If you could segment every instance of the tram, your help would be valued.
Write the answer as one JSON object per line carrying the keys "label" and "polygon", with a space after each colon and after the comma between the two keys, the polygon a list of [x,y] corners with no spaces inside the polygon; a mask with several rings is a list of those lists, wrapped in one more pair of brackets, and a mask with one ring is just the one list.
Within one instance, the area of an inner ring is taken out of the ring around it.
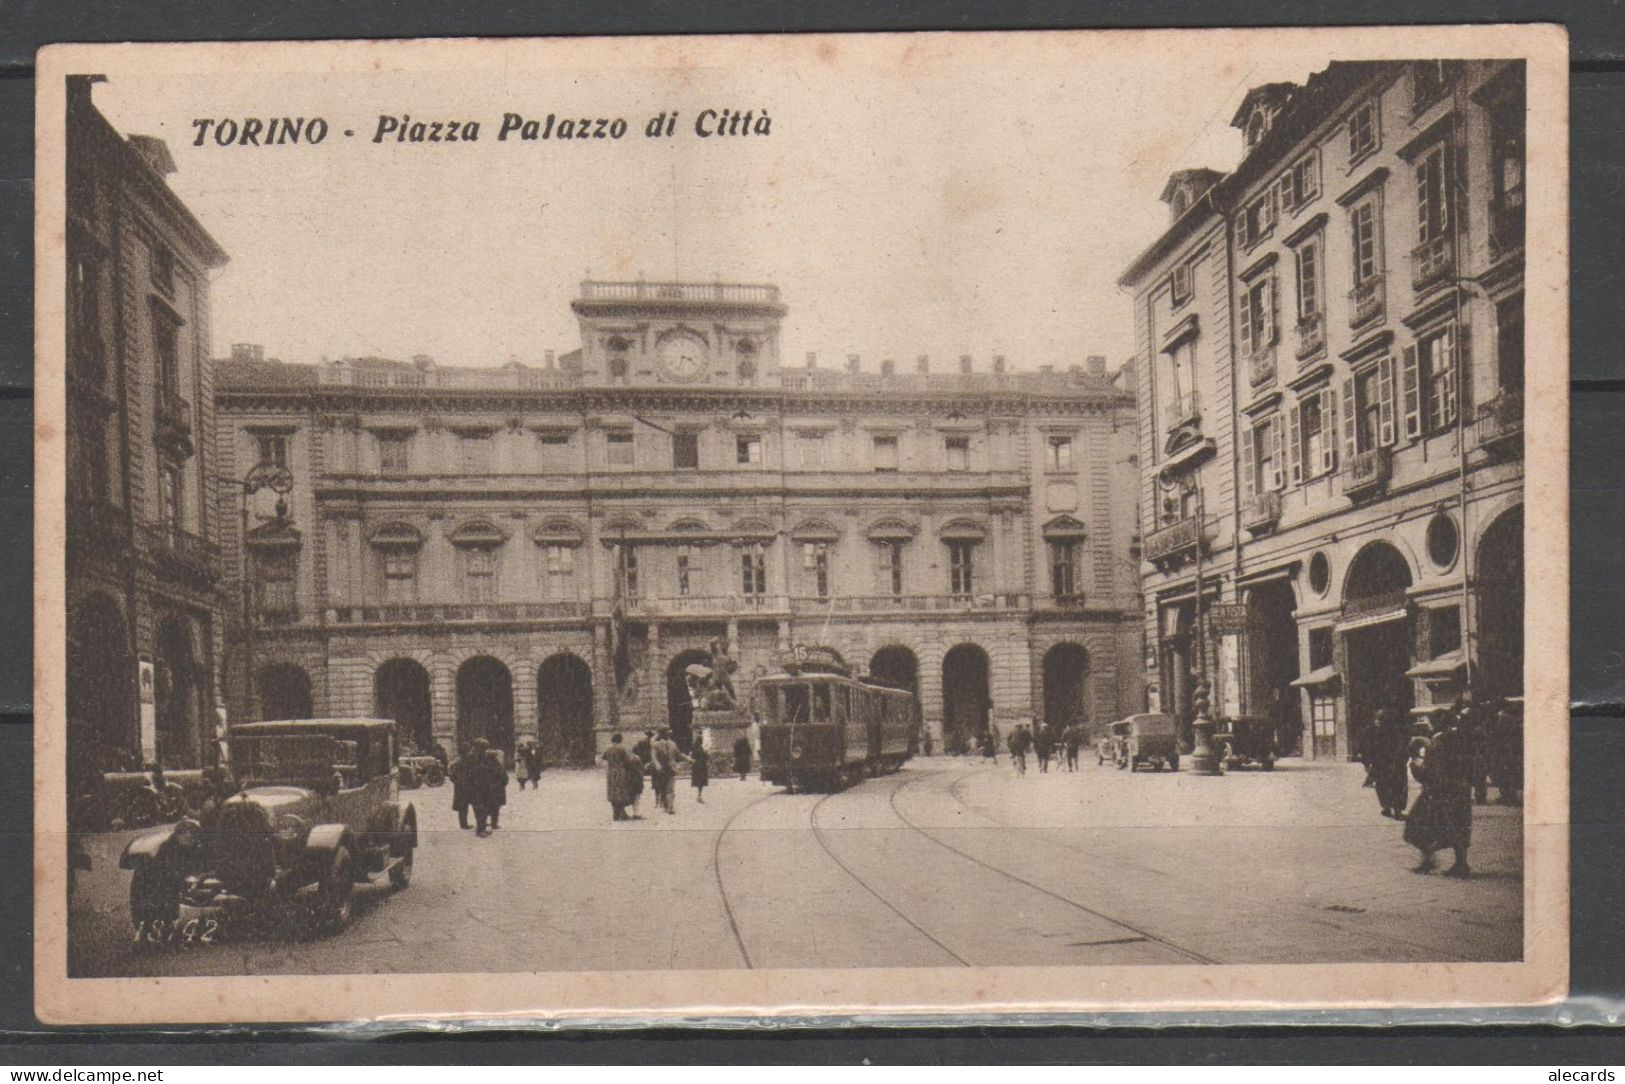
{"label": "tram", "polygon": [[915,697],[909,692],[869,678],[856,678],[836,653],[828,649],[802,647],[779,658],[780,672],[760,678],[755,685],[759,718],[761,779],[792,790],[838,791],[865,777],[897,771],[912,754],[917,738]]}

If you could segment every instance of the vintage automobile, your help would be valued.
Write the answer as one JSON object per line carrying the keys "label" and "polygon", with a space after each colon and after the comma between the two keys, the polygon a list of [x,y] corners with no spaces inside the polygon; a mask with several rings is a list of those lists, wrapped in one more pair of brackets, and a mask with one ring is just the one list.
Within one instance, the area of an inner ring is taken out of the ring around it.
{"label": "vintage automobile", "polygon": [[317,719],[243,724],[231,728],[228,738],[233,792],[196,815],[135,838],[124,851],[119,866],[132,872],[129,913],[135,926],[174,922],[181,907],[229,907],[255,903],[307,905],[321,930],[337,930],[351,921],[354,886],[386,879],[395,890],[410,884],[417,840],[416,810],[399,796],[395,722],[387,720]]}
{"label": "vintage automobile", "polygon": [[1179,741],[1174,717],[1162,714],[1145,713],[1130,716],[1111,725],[1116,763],[1119,769],[1136,770],[1143,765],[1155,763],[1157,767],[1177,771],[1179,766]]}
{"label": "vintage automobile", "polygon": [[1260,716],[1238,716],[1223,720],[1213,740],[1218,749],[1225,769],[1234,769],[1255,764],[1267,772],[1273,770],[1277,756],[1275,731],[1270,719]]}

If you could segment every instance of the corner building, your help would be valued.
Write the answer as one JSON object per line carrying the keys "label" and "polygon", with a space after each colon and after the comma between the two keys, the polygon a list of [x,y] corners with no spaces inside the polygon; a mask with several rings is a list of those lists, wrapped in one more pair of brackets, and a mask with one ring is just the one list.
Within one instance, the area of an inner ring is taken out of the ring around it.
{"label": "corner building", "polygon": [[1145,523],[1143,581],[1150,700],[1190,724],[1194,685],[1209,683],[1215,717],[1266,716],[1279,694],[1306,756],[1358,757],[1377,709],[1420,713],[1469,689],[1481,702],[1522,693],[1524,70],[1518,61],[1335,63],[1300,86],[1278,82],[1250,90],[1232,122],[1246,141],[1245,157],[1230,175],[1195,169],[1174,175],[1164,193],[1172,225],[1121,278],[1135,297]]}
{"label": "corner building", "polygon": [[380,714],[397,718],[418,747],[485,736],[503,748],[535,735],[552,763],[588,763],[615,732],[670,725],[681,743],[691,740],[684,671],[723,636],[741,667],[734,678],[743,704],[778,652],[803,644],[833,647],[849,664],[915,690],[936,748],[963,749],[983,728],[1039,718],[1104,722],[1140,705],[1133,398],[1096,357],[1060,372],[975,371],[968,356],[946,373],[920,357],[903,373],[890,360],[867,372],[855,356],[839,368],[780,365],[779,336],[786,309],[773,285],[587,281],[574,302],[582,346],[542,365],[475,369],[362,357],[310,366],[267,361],[248,345],[218,365],[219,436],[229,473],[241,476],[263,461],[287,465],[296,479],[282,517],[256,509],[242,547],[254,599],[251,660],[235,678],[234,718]]}

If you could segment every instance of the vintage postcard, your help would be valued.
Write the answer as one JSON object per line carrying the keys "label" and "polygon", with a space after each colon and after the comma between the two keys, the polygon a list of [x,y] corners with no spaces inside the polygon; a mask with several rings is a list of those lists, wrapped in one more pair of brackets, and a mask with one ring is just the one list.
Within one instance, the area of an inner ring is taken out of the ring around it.
{"label": "vintage postcard", "polygon": [[37,1013],[48,1023],[698,1018],[1530,1005],[1567,993],[1567,39],[1557,27],[1480,27],[54,46],[39,56]]}

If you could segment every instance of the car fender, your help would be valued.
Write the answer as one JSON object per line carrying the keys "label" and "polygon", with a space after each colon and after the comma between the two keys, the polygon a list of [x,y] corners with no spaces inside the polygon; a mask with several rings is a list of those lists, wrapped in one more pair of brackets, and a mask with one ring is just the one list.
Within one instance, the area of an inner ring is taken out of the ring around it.
{"label": "car fender", "polygon": [[406,803],[402,815],[402,819],[410,835],[409,843],[414,849],[418,843],[418,832],[415,808],[411,803]]}
{"label": "car fender", "polygon": [[343,824],[322,824],[313,827],[307,835],[303,863],[307,869],[317,874],[326,869],[329,862],[340,846],[347,846],[352,852],[352,858],[356,849],[354,835],[348,826]]}
{"label": "car fender", "polygon": [[165,850],[173,835],[176,825],[170,825],[159,829],[147,832],[135,838],[126,846],[119,860],[119,868],[130,870],[141,864],[163,860]]}

